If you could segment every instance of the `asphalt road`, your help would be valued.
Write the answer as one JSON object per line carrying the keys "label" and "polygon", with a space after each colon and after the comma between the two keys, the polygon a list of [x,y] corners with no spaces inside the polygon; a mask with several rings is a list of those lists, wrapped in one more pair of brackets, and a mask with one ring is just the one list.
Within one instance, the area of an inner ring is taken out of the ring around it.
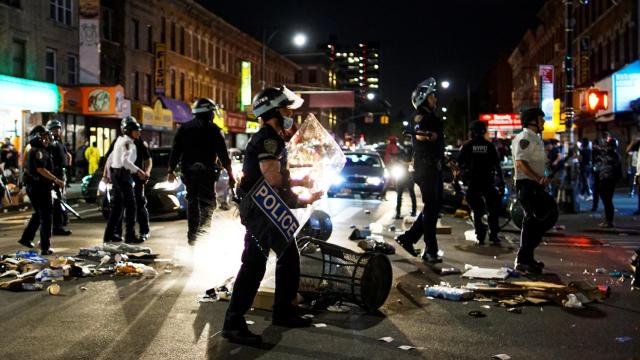
{"label": "asphalt road", "polygon": [[[392,293],[378,314],[367,314],[357,307],[350,307],[347,313],[325,312],[314,313],[314,323],[325,323],[326,327],[290,330],[270,325],[270,311],[254,310],[247,315],[251,329],[264,335],[265,343],[260,349],[228,344],[219,334],[227,302],[199,303],[196,299],[207,289],[220,284],[237,272],[242,246],[243,228],[231,212],[218,211],[210,232],[193,247],[186,245],[186,220],[166,219],[152,222],[152,237],[147,244],[164,259],[171,259],[177,265],[169,274],[158,264],[159,275],[152,279],[104,276],[63,282],[60,296],[51,296],[43,292],[0,292],[0,358],[5,359],[287,359],[388,359],[405,358],[480,359],[503,353],[517,359],[626,359],[640,356],[640,292],[629,292],[629,280],[619,285],[605,275],[583,276],[584,269],[593,272],[596,267],[624,270],[630,254],[630,247],[611,243],[597,234],[589,238],[581,236],[559,236],[547,238],[538,251],[538,257],[546,263],[547,270],[566,282],[581,279],[612,284],[613,294],[605,303],[589,306],[586,310],[568,311],[554,305],[524,306],[522,314],[512,314],[492,303],[471,301],[465,303],[425,298],[422,287],[442,280],[457,284],[466,282],[457,275],[441,277],[399,248],[397,254],[390,256],[394,274]],[[506,231],[502,247],[476,247],[463,234],[472,227],[464,220],[444,215],[442,223],[453,227],[453,234],[438,236],[447,266],[463,267],[467,264],[495,267],[512,264],[518,235]],[[333,216],[334,230],[331,242],[357,250],[356,244],[347,239],[352,223],[361,227],[373,222],[385,223],[385,240],[391,240],[394,234],[387,229],[390,224],[402,228],[402,221],[394,220],[394,201],[329,199],[320,206]],[[79,248],[101,244],[104,223],[89,205],[79,205],[85,219],[71,223],[72,237],[52,239],[58,255],[75,255]],[[0,253],[6,254],[21,249],[16,243],[28,213],[0,214]],[[568,229],[598,220],[587,214],[560,218]],[[482,310],[488,317],[476,318],[467,315],[470,310]],[[400,344],[419,348],[407,351],[399,349]],[[377,339],[387,336],[394,337],[390,344]],[[622,235],[628,242],[640,239]],[[617,341],[617,337],[630,337],[626,342]],[[390,192],[387,197],[395,200],[395,194]]]}

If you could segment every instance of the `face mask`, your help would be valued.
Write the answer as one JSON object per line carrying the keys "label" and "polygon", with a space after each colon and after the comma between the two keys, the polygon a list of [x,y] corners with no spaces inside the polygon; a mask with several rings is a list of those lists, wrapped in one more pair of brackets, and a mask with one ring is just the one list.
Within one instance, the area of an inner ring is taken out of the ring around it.
{"label": "face mask", "polygon": [[294,119],[290,117],[283,117],[283,128],[284,130],[288,130],[292,128],[294,121]]}

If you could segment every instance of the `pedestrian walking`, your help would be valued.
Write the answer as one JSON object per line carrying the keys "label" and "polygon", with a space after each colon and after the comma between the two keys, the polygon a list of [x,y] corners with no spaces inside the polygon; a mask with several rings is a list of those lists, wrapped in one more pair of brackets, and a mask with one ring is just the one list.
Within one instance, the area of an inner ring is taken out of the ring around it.
{"label": "pedestrian walking", "polygon": [[86,149],[84,154],[85,158],[88,163],[88,171],[89,175],[93,175],[94,172],[98,170],[99,166],[100,158],[101,158],[99,149],[97,147],[97,142],[93,142],[90,147]]}
{"label": "pedestrian walking", "polygon": [[273,249],[278,257],[276,265],[275,281],[276,285],[272,319],[272,325],[294,328],[310,326],[311,320],[297,315],[293,303],[296,297],[300,280],[300,266],[298,250],[294,240],[285,238],[281,225],[275,223],[266,215],[267,211],[254,202],[252,192],[254,187],[261,185],[260,189],[266,189],[265,182],[276,191],[282,201],[277,206],[285,208],[283,214],[288,215],[289,209],[303,207],[314,202],[322,196],[321,192],[314,192],[308,200],[298,199],[291,189],[292,186],[310,186],[308,179],[297,181],[290,179],[287,166],[284,132],[293,125],[292,110],[301,106],[303,100],[283,86],[278,88],[268,88],[258,93],[253,100],[253,111],[256,117],[262,120],[263,125],[259,131],[253,135],[247,146],[243,166],[243,176],[237,192],[242,199],[240,203],[240,217],[246,228],[242,258],[242,264],[236,277],[230,302],[225,317],[222,336],[231,342],[245,344],[260,344],[261,336],[254,334],[248,329],[244,316],[252,304],[265,271],[269,251]]}
{"label": "pedestrian walking", "polygon": [[604,149],[602,145],[602,139],[596,138],[593,142],[592,160],[593,176],[592,195],[593,199],[591,212],[597,211],[599,203],[600,197],[600,171],[601,157],[604,153]]}
{"label": "pedestrian walking", "polygon": [[168,177],[169,182],[175,181],[177,168],[179,164],[182,172],[182,179],[186,187],[188,227],[187,237],[189,245],[194,245],[198,236],[210,226],[212,215],[216,207],[216,201],[215,184],[219,176],[219,170],[216,164],[218,158],[229,175],[229,183],[232,188],[236,184],[231,167],[231,162],[221,129],[213,123],[214,113],[218,112],[218,105],[210,99],[203,98],[197,100],[192,107],[193,120],[183,124],[178,130],[175,136],[169,162]]}
{"label": "pedestrian walking", "polygon": [[118,223],[122,221],[122,214],[124,210],[125,228],[125,243],[140,243],[145,241],[135,234],[136,204],[134,190],[134,176],[144,181],[148,178],[146,173],[135,164],[137,157],[137,152],[134,140],[140,137],[140,132],[141,128],[135,117],[129,116],[122,120],[121,125],[122,135],[117,138],[113,151],[107,159],[105,166],[109,170],[107,178],[113,185],[113,192],[111,205],[111,209],[104,235],[104,242],[113,242],[122,241],[122,238],[116,234]]}
{"label": "pedestrian walking", "polygon": [[85,156],[85,151],[89,146],[89,142],[85,140],[85,143],[78,148],[75,153],[76,175],[76,179],[81,179],[88,174],[88,162]]}
{"label": "pedestrian walking", "polygon": [[592,195],[591,184],[592,162],[592,154],[591,143],[589,139],[585,137],[582,140],[580,145],[578,159],[579,157],[579,193],[585,200],[589,201]]}
{"label": "pedestrian walking", "polygon": [[51,191],[53,186],[64,187],[64,181],[53,174],[53,162],[51,157],[47,150],[51,140],[51,135],[41,124],[32,129],[29,135],[29,142],[30,148],[26,155],[23,179],[26,186],[26,190],[33,208],[33,213],[19,241],[20,244],[29,248],[34,248],[33,240],[39,227],[40,230],[40,246],[42,255],[50,255],[54,253],[50,242],[52,226],[52,198]]}
{"label": "pedestrian walking", "polygon": [[438,255],[439,251],[436,234],[437,223],[442,205],[443,195],[443,183],[442,170],[444,154],[444,136],[442,120],[436,114],[436,107],[437,103],[436,92],[437,84],[435,78],[429,78],[417,86],[411,97],[413,105],[416,110],[411,119],[413,129],[412,133],[414,148],[414,179],[420,188],[424,207],[418,217],[409,230],[403,234],[396,237],[396,241],[413,256],[418,256],[413,246],[423,235],[426,247],[421,257],[425,262],[432,263],[442,262],[442,258]]}
{"label": "pedestrian walking", "polygon": [[467,186],[466,199],[472,211],[476,238],[479,245],[484,245],[487,231],[483,221],[484,215],[488,213],[489,241],[496,246],[501,242],[498,236],[499,231],[500,193],[504,191],[504,180],[498,153],[494,145],[486,139],[487,127],[483,121],[474,121],[470,125],[471,140],[463,145],[458,156],[458,164],[463,180]]}
{"label": "pedestrian walking", "polygon": [[537,261],[534,255],[535,250],[540,243],[545,232],[554,225],[558,215],[557,205],[554,199],[547,191],[550,180],[545,174],[545,159],[544,145],[540,135],[542,131],[544,122],[544,112],[538,108],[531,108],[522,112],[521,117],[523,131],[514,138],[512,145],[512,153],[514,158],[516,187],[517,197],[524,211],[524,218],[520,238],[520,246],[515,263],[516,270],[532,273],[541,273],[544,267],[544,263]]}
{"label": "pedestrian walking", "polygon": [[71,155],[62,141],[63,135],[62,124],[59,120],[53,119],[47,122],[46,127],[51,134],[51,140],[47,150],[52,158],[53,166],[53,174],[58,178],[64,180],[65,186],[59,187],[54,185],[54,192],[56,196],[53,200],[53,225],[52,234],[56,236],[69,236],[73,232],[63,227],[67,226],[69,221],[67,213],[61,202],[66,202],[66,186],[67,178],[66,174],[67,168],[71,163]]}
{"label": "pedestrian walking", "polygon": [[605,150],[599,158],[599,169],[600,187],[599,192],[605,211],[605,221],[598,225],[603,228],[611,228],[615,227],[613,220],[615,211],[613,201],[616,183],[622,178],[622,171],[621,156],[618,151],[618,140],[612,137],[607,140]]}

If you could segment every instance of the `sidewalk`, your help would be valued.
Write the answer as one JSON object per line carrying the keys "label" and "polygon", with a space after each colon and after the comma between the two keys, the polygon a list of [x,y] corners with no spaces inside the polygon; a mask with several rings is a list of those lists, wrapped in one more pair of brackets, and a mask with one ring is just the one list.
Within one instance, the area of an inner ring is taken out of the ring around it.
{"label": "sidewalk", "polygon": [[[67,203],[72,204],[78,203],[83,197],[81,189],[81,183],[73,183],[69,184],[66,190],[66,195]],[[5,207],[0,207],[0,211],[5,212],[16,212],[22,209],[28,208],[28,209],[32,208],[30,202],[21,202],[23,203],[9,205]]]}

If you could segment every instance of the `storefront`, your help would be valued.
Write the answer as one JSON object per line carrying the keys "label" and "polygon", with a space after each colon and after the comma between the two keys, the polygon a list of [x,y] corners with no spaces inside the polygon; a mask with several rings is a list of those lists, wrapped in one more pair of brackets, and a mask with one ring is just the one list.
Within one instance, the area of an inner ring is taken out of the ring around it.
{"label": "storefront", "polygon": [[498,139],[511,139],[522,130],[520,118],[519,114],[480,114],[479,119],[487,124],[487,130],[491,138]]}
{"label": "storefront", "polygon": [[153,106],[148,106],[140,104],[134,104],[134,116],[141,122],[143,129],[142,135],[144,140],[146,140],[152,148],[159,147],[171,146],[173,141],[174,133],[174,128],[173,115],[172,111],[164,108],[161,100],[159,98],[154,101]]}
{"label": "storefront", "polygon": [[226,112],[224,118],[224,124],[227,132],[229,136],[230,147],[236,147],[234,148],[244,149],[248,140],[248,135],[246,134],[247,120],[246,115],[241,113]]}
{"label": "storefront", "polygon": [[7,137],[20,153],[26,144],[26,136],[29,130],[35,126],[43,123],[43,118],[47,118],[49,113],[54,113],[58,111],[61,100],[61,95],[57,86],[53,84],[8,76],[4,75],[0,75],[0,137],[3,142]]}

